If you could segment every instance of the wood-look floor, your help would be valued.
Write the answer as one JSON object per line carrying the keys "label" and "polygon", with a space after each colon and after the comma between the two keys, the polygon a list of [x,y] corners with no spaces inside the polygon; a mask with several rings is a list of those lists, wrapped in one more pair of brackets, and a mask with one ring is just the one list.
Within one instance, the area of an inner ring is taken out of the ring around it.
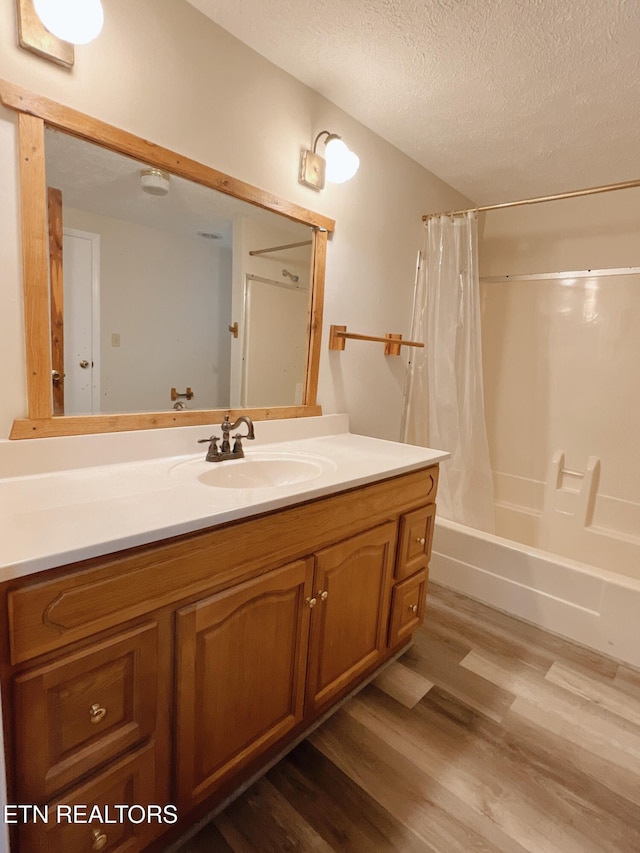
{"label": "wood-look floor", "polygon": [[640,673],[447,590],[431,584],[425,625],[415,634],[413,647],[182,848],[180,853],[246,853],[398,851],[420,853],[640,853]]}

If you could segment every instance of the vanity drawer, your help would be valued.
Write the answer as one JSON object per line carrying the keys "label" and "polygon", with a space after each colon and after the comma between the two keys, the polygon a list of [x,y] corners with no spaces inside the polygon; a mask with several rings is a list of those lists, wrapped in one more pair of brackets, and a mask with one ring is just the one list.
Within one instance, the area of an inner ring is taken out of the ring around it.
{"label": "vanity drawer", "polygon": [[20,675],[14,681],[14,702],[16,726],[16,771],[18,802],[39,802],[152,734],[155,728],[157,696],[157,665],[158,627],[156,623],[147,623]]}
{"label": "vanity drawer", "polygon": [[[30,823],[21,827],[19,833],[19,853],[91,853],[101,849],[108,853],[135,853],[145,847],[154,835],[163,829],[157,817],[149,822],[145,819],[138,823],[143,814],[139,806],[145,808],[145,818],[149,813],[148,806],[158,804],[155,789],[155,758],[153,743],[143,749],[124,758],[92,780],[68,792],[47,806],[47,822]],[[132,821],[128,820],[129,812],[115,809],[115,806],[136,806],[131,812]],[[72,821],[64,820],[67,815],[72,815]],[[125,820],[119,819],[121,812]],[[161,810],[165,803],[159,803]]]}
{"label": "vanity drawer", "polygon": [[417,572],[427,568],[431,554],[436,507],[435,503],[429,505],[403,515],[400,520],[400,531],[397,551],[395,576],[398,581],[409,577]]}
{"label": "vanity drawer", "polygon": [[393,590],[389,635],[389,646],[393,647],[412,634],[423,621],[426,599],[428,571],[424,570],[418,574],[396,585]]}

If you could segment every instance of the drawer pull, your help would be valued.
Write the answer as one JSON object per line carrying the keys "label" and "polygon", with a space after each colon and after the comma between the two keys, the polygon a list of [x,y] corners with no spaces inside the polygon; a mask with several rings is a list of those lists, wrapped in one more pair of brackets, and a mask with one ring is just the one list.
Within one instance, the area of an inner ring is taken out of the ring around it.
{"label": "drawer pull", "polygon": [[102,831],[98,829],[94,829],[92,832],[91,837],[93,841],[92,845],[92,849],[98,851],[103,849],[106,845],[108,840],[106,835]]}
{"label": "drawer pull", "polygon": [[[102,707],[96,703],[91,706],[89,710],[90,718],[92,724],[98,724],[103,720],[107,713],[106,708]],[[101,849],[100,847],[95,849]]]}
{"label": "drawer pull", "polygon": [[328,591],[324,591],[320,590],[318,592],[318,596],[321,600],[322,601],[326,601],[328,597]]}
{"label": "drawer pull", "polygon": [[424,546],[426,540],[423,536],[422,538],[417,538],[417,543]]}
{"label": "drawer pull", "polygon": [[416,604],[412,604],[414,605],[409,605],[409,609],[413,614],[417,614],[418,610],[418,605]]}
{"label": "drawer pull", "polygon": [[317,603],[317,599],[315,597],[311,598],[307,597],[306,599],[305,597],[305,602],[309,607],[311,609],[315,607]]}

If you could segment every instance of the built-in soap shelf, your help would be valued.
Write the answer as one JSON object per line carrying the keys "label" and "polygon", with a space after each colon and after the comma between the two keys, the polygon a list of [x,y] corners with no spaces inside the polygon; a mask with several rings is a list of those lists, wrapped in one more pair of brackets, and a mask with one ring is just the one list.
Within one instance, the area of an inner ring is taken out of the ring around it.
{"label": "built-in soap shelf", "polygon": [[379,342],[385,344],[384,355],[400,355],[402,346],[407,346],[423,348],[425,343],[413,341],[403,340],[401,334],[387,334],[383,337],[366,335],[348,332],[346,326],[338,325],[330,325],[329,350],[344,351],[347,339]]}
{"label": "built-in soap shelf", "polygon": [[567,516],[572,516],[579,528],[590,526],[592,520],[600,477],[600,459],[595,456],[588,457],[584,471],[571,468],[565,466],[565,452],[558,450],[553,453],[548,472],[543,509],[543,517],[557,513]]}

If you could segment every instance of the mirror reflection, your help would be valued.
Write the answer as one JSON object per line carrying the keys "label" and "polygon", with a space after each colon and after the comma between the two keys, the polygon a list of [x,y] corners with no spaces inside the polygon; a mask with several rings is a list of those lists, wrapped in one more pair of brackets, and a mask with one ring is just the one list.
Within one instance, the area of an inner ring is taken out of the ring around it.
{"label": "mirror reflection", "polygon": [[46,150],[50,242],[51,338],[55,414],[117,413],[195,409],[298,405],[302,400],[307,356],[310,298],[312,228],[174,175],[47,127]]}

